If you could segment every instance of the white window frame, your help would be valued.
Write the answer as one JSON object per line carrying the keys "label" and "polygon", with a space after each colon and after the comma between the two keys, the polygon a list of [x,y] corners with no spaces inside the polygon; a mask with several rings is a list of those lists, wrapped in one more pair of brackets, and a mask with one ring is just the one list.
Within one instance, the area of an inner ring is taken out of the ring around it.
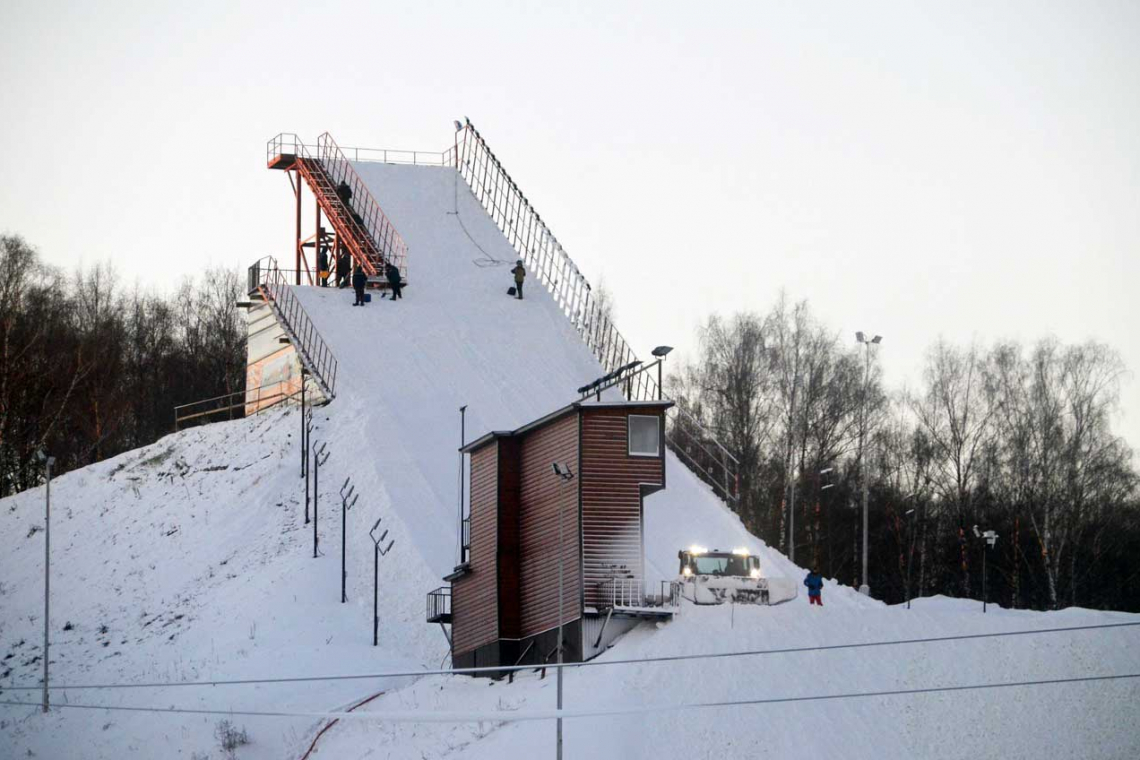
{"label": "white window frame", "polygon": [[[661,454],[661,418],[656,415],[643,415],[631,414],[627,416],[627,455],[633,457],[659,458]],[[656,434],[656,450],[651,453],[647,452],[635,452],[632,448],[633,437],[632,432],[632,426],[634,418],[643,419],[649,419],[653,421]]]}

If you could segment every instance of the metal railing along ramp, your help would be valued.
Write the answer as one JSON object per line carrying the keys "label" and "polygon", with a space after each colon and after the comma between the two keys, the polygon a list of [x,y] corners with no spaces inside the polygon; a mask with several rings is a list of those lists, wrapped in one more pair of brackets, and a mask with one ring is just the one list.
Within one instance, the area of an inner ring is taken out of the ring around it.
{"label": "metal railing along ramp", "polygon": [[303,308],[273,257],[263,257],[248,268],[248,292],[260,294],[273,311],[278,321],[294,347],[301,362],[327,399],[332,400],[335,396],[338,363],[335,357]]}
{"label": "metal railing along ramp", "polygon": [[[473,124],[467,119],[453,147],[440,154],[439,164],[455,167],[477,199],[524,262],[529,274],[542,283],[606,373],[614,373],[622,368],[637,364],[637,357],[593,294],[589,283],[494,154]],[[673,406],[667,413],[669,421],[666,437],[671,449],[726,502],[736,501],[739,493],[739,461],[706,426],[680,406]],[[620,383],[621,392],[629,401],[665,398],[655,378],[649,372],[642,372],[627,383]],[[418,163],[432,163],[425,154],[413,154]],[[362,160],[375,160],[371,151]]]}

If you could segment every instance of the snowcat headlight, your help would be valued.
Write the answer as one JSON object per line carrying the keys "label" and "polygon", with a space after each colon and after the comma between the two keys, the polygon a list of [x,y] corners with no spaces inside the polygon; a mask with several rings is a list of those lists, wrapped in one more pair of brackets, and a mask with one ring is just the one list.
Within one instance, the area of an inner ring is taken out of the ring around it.
{"label": "snowcat headlight", "polygon": [[750,556],[750,552],[746,548],[742,547],[738,547],[733,550],[733,553],[738,556],[746,557]]}
{"label": "snowcat headlight", "polygon": [[750,577],[753,579],[758,579],[761,577],[759,568],[753,568],[750,572]]}
{"label": "snowcat headlight", "polygon": [[708,551],[707,548],[694,544],[689,548],[689,552],[694,555],[698,555],[706,553]]}
{"label": "snowcat headlight", "polygon": [[692,575],[692,570],[690,566],[685,566],[682,570],[682,574],[684,577],[688,577]]}

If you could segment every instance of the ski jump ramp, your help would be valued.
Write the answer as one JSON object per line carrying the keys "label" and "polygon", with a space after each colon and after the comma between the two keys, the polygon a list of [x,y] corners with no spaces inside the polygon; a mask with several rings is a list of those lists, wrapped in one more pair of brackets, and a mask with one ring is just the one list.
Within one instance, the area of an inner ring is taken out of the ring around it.
{"label": "ski jump ramp", "polygon": [[[354,454],[364,467],[375,467],[390,500],[435,576],[424,583],[437,581],[457,563],[460,407],[466,406],[467,441],[492,430],[513,429],[576,400],[576,389],[605,373],[550,293],[535,277],[528,277],[523,301],[505,294],[513,282],[510,271],[518,257],[514,249],[453,167],[356,162],[353,166],[408,245],[409,286],[398,303],[376,297],[365,308],[352,308],[352,290],[298,286],[295,292],[339,361],[338,398],[326,411],[360,432],[360,447]],[[744,547],[760,555],[765,574],[794,577],[802,572],[746,532],[736,515],[670,452],[667,460],[668,488],[645,499],[646,582],[676,577],[676,550],[697,541],[707,546]]]}

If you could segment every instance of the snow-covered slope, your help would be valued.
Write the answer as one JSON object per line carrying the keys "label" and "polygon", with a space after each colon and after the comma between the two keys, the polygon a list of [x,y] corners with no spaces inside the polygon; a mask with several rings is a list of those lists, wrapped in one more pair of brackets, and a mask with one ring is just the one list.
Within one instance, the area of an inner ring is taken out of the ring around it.
{"label": "snow-covered slope", "polygon": [[[524,302],[505,296],[514,252],[451,169],[363,164],[357,167],[411,248],[406,299],[353,308],[348,291],[300,287],[297,294],[340,362],[337,400],[316,412],[314,439],[333,453],[321,476],[321,557],[312,558],[312,526],[304,524],[295,412],[278,412],[175,434],[149,447],[64,476],[53,484],[52,678],[55,683],[137,683],[429,669],[444,663],[448,647],[438,629],[423,623],[424,596],[455,563],[460,405],[467,405],[467,438],[519,425],[566,404],[600,369],[540,285],[529,281]],[[951,756],[1136,756],[1135,681],[1081,686],[757,707],[711,708],[568,721],[567,756],[630,757],[752,755],[878,757]],[[586,669],[568,676],[567,706],[570,710],[844,692],[1140,670],[1140,643],[1132,629],[977,642]],[[809,609],[803,599],[778,608],[690,608],[671,624],[637,629],[601,659],[823,644],[1137,618],[1079,611],[1050,615],[1014,612],[981,615],[975,604],[931,599],[906,613],[828,582],[824,609]],[[553,708],[553,683],[528,674],[511,685],[459,678],[431,678],[55,692],[56,703],[321,712],[338,710],[382,689],[388,693],[361,710],[533,710]],[[0,757],[221,757],[213,732],[218,716],[116,712],[0,707]],[[42,488],[0,502],[0,681],[2,685],[38,683],[42,616]],[[550,723],[404,725],[344,720],[320,740],[318,757],[510,757],[551,750]],[[646,502],[646,548],[649,579],[673,576],[677,549],[694,542],[726,548],[744,544],[760,554],[767,574],[798,579],[803,572],[743,530],[738,519],[670,454],[668,488]],[[252,737],[241,758],[299,757],[321,723],[311,718],[235,717]],[[371,648],[372,547],[366,529],[380,516],[397,544],[381,564],[381,647]],[[335,492],[350,475],[362,499],[348,518],[348,604],[340,604],[340,514]],[[38,700],[38,693],[2,690],[0,700]]]}

